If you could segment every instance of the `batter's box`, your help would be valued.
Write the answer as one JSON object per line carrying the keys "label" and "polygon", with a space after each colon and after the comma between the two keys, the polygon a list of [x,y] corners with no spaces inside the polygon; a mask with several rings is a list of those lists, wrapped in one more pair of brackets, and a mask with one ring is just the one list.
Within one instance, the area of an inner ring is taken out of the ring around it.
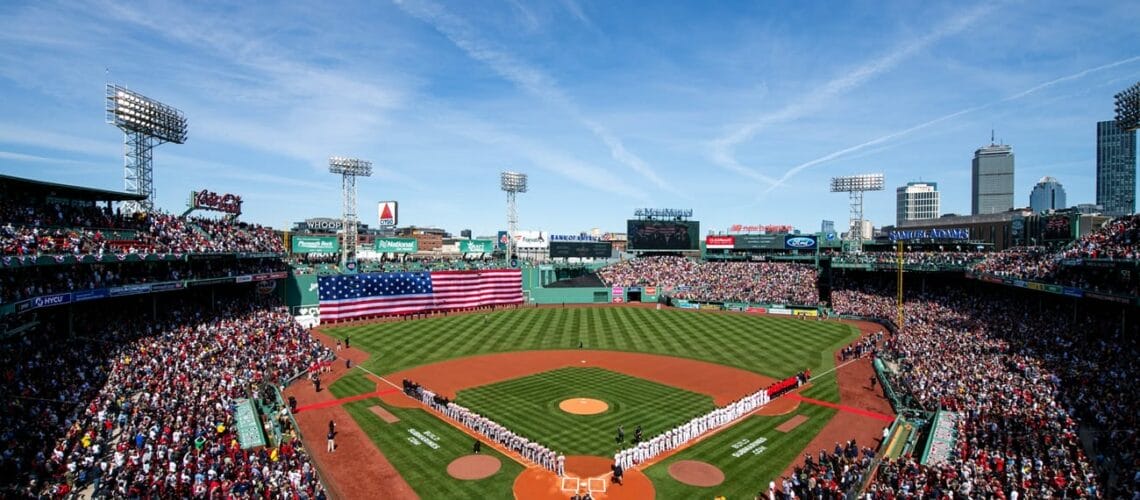
{"label": "batter's box", "polygon": [[578,492],[580,487],[579,478],[573,477],[561,477],[561,490],[565,491],[569,491]]}
{"label": "batter's box", "polygon": [[590,478],[588,481],[588,488],[591,493],[596,492],[606,493],[607,484],[606,477],[601,478]]}

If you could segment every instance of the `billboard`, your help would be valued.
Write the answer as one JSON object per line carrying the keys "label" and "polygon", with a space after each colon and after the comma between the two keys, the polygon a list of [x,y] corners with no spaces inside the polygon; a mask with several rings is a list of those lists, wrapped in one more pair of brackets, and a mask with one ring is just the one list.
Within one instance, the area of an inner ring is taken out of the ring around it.
{"label": "billboard", "polygon": [[546,249],[549,245],[549,235],[543,231],[519,231],[514,236],[516,248],[525,249]]}
{"label": "billboard", "polygon": [[381,253],[414,253],[418,252],[418,240],[411,238],[376,238],[374,241],[374,251]]}
{"label": "billboard", "polygon": [[339,242],[337,237],[333,236],[328,236],[324,237],[318,236],[306,236],[294,235],[292,238],[292,253],[335,253],[339,251]]}
{"label": "billboard", "polygon": [[969,228],[934,228],[930,229],[902,230],[895,230],[890,232],[891,241],[910,240],[934,240],[938,239],[951,240],[970,240],[970,232]]}
{"label": "billboard", "polygon": [[797,235],[785,235],[784,240],[784,248],[794,250],[813,250],[817,248],[818,244],[817,240],[815,236]]}
{"label": "billboard", "polygon": [[582,258],[609,258],[612,254],[612,242],[570,241],[559,241],[555,240],[550,242],[550,257],[555,258],[569,258],[573,257]]}
{"label": "billboard", "polygon": [[494,252],[494,242],[491,240],[461,240],[459,243],[459,248],[460,252],[465,254],[474,253],[480,253],[489,254]]}
{"label": "billboard", "polygon": [[1074,238],[1071,218],[1067,215],[1054,215],[1047,218],[1044,226],[1043,237],[1046,240],[1069,240]]}
{"label": "billboard", "polygon": [[784,235],[770,234],[742,234],[734,236],[734,248],[739,249],[784,249]]}
{"label": "billboard", "polygon": [[510,241],[510,237],[508,231],[498,231],[497,236],[496,248],[500,249],[506,249]]}
{"label": "billboard", "polygon": [[305,221],[305,228],[310,231],[317,232],[337,232],[343,228],[343,221],[339,219],[327,218],[310,218]]}
{"label": "billboard", "polygon": [[378,216],[379,226],[396,226],[398,223],[398,203],[395,201],[383,201],[378,203]]}
{"label": "billboard", "polygon": [[705,240],[705,245],[707,249],[732,249],[735,245],[735,240],[734,236],[724,236],[708,235]]}
{"label": "billboard", "polygon": [[205,190],[200,191],[192,191],[190,198],[190,208],[198,209],[211,210],[238,215],[242,214],[241,210],[242,200],[240,196],[229,194],[219,194]]}
{"label": "billboard", "polygon": [[776,225],[772,224],[764,225],[754,225],[734,224],[729,227],[729,232],[734,233],[764,233],[768,234],[789,233],[793,231],[793,226],[789,225]]}
{"label": "billboard", "polygon": [[632,250],[698,250],[700,241],[699,232],[699,221],[671,221],[649,220],[632,220],[627,220],[628,248]]}

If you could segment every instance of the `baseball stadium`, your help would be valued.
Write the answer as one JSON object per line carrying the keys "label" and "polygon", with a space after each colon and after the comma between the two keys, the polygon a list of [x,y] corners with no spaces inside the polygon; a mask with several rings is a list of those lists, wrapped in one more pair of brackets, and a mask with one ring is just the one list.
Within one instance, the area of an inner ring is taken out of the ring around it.
{"label": "baseball stadium", "polygon": [[[1135,373],[1138,283],[1134,245],[1140,235],[1140,215],[1112,218],[1061,214],[1027,225],[1029,231],[1069,230],[1049,246],[945,252],[946,240],[973,245],[971,230],[906,232],[887,242],[864,241],[856,253],[827,234],[773,233],[701,236],[689,210],[637,209],[622,235],[564,236],[510,231],[499,240],[455,239],[428,251],[432,234],[395,237],[313,228],[283,231],[239,221],[242,200],[237,195],[194,192],[184,214],[120,210],[143,196],[5,176],[2,272],[6,410],[3,492],[9,497],[106,498],[184,497],[621,499],[798,497],[855,498],[997,497],[1009,490],[1031,497],[1126,497],[1133,494],[1135,391],[1126,389]],[[527,182],[524,174],[503,172],[502,183]]]}
{"label": "baseball stadium", "polygon": [[[258,39],[261,17],[184,15],[165,27],[166,10],[195,12],[203,5],[76,5],[82,16],[38,4],[1,7],[0,47],[51,46],[50,53],[6,55],[0,83],[12,96],[52,95],[33,109],[72,131],[34,133],[0,122],[0,170],[0,499],[384,499],[651,500],[1140,499],[1140,364],[1140,214],[1135,211],[1136,130],[1140,127],[1140,82],[1115,95],[1116,120],[1098,123],[1097,205],[1068,206],[1055,178],[1046,175],[1034,190],[1031,208],[1014,208],[1012,149],[994,137],[974,153],[972,215],[940,214],[935,181],[910,182],[884,198],[885,172],[827,176],[831,189],[784,185],[786,179],[817,163],[875,155],[903,136],[985,110],[999,117],[1022,98],[1033,111],[1135,82],[1136,54],[998,98],[947,112],[770,177],[740,165],[735,154],[756,162],[801,162],[779,150],[804,141],[761,138],[769,123],[817,136],[845,133],[790,125],[832,110],[797,102],[712,144],[713,162],[751,180],[741,198],[760,199],[740,215],[779,224],[726,224],[705,183],[720,174],[686,166],[692,189],[669,186],[632,150],[658,148],[687,162],[669,140],[618,139],[628,87],[676,86],[662,103],[729,91],[711,62],[692,81],[649,74],[587,88],[563,83],[594,62],[612,73],[657,57],[640,48],[616,61],[602,56],[628,44],[587,5],[555,3],[594,34],[610,33],[559,78],[479,35],[483,14],[464,21],[465,6],[398,1],[360,19],[338,6],[279,5],[295,16]],[[835,99],[938,42],[997,14],[983,9],[821,86],[817,97]],[[78,87],[90,94],[90,65],[62,63],[104,37],[101,52],[152,63],[124,71],[93,62],[105,82],[84,99],[103,102],[103,120],[64,120]],[[530,2],[511,2],[529,29],[495,25],[534,50],[563,51],[564,45],[538,42],[546,17]],[[316,70],[343,64],[363,72],[385,57],[429,70],[393,76],[408,92],[389,92],[390,80]],[[457,166],[439,150],[466,157],[493,156],[471,143],[522,151],[502,166]],[[236,58],[232,67],[186,50],[193,72],[168,54],[188,45]],[[269,136],[250,157],[230,158],[217,144]],[[898,223],[877,228],[863,215],[880,212],[897,195]],[[689,22],[708,39],[730,39],[729,22]],[[859,111],[869,121],[911,106],[892,93],[885,110]],[[396,107],[437,128],[390,126]],[[178,154],[200,116],[205,147]],[[415,144],[383,158],[366,148],[386,141]],[[654,65],[704,67],[711,51]],[[761,190],[800,198],[772,210]],[[241,114],[283,108],[290,112],[258,123]],[[147,93],[109,81],[125,75],[147,82]],[[383,49],[350,35],[362,28],[385,40]],[[609,115],[578,103],[602,93]],[[583,155],[600,144],[607,153],[598,169]],[[542,103],[508,102],[500,85]],[[300,36],[298,46],[269,47],[275,36]],[[710,123],[681,111],[660,121]],[[798,210],[828,218],[809,230]],[[5,104],[26,119],[25,97]],[[368,23],[399,16],[399,29]],[[585,129],[588,146],[561,127]],[[625,196],[625,174],[643,181]],[[418,226],[437,219],[461,230]],[[249,170],[232,167],[246,161],[272,166]],[[23,58],[55,69],[30,71]],[[1085,86],[1088,74],[1113,79]],[[309,209],[334,215],[300,219]],[[550,132],[549,148],[531,135]],[[310,26],[339,25],[318,36]],[[114,21],[93,28],[83,18]]]}

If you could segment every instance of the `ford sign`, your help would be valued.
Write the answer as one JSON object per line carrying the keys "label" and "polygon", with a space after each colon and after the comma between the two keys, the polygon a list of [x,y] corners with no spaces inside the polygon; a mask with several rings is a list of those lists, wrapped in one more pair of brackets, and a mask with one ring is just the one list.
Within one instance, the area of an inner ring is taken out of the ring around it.
{"label": "ford sign", "polygon": [[790,235],[785,238],[785,249],[810,249],[815,248],[817,243],[815,237],[803,236],[790,236]]}

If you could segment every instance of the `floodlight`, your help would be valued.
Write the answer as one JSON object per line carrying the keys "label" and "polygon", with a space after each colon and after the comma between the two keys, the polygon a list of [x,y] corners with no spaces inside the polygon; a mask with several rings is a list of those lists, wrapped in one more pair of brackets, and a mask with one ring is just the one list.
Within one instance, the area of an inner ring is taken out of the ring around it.
{"label": "floodlight", "polygon": [[527,174],[509,171],[505,171],[501,173],[501,190],[508,192],[523,193],[527,192]]}
{"label": "floodlight", "polygon": [[849,192],[850,224],[845,251],[862,252],[862,235],[864,216],[863,205],[864,191],[880,191],[884,189],[885,182],[884,175],[880,173],[874,174],[865,174],[835,177],[831,178],[831,192]]}
{"label": "floodlight", "polygon": [[1125,90],[1115,95],[1115,111],[1116,115],[1115,119],[1119,127],[1126,131],[1130,131],[1140,129],[1140,81]]}
{"label": "floodlight", "polygon": [[143,200],[125,202],[123,208],[124,212],[152,211],[154,196],[152,151],[155,146],[168,142],[183,144],[187,137],[187,120],[181,111],[118,85],[108,84],[105,92],[106,104],[105,115],[107,123],[114,125],[124,132],[125,141],[124,186],[126,191],[146,196]]}
{"label": "floodlight", "polygon": [[369,177],[372,173],[372,162],[363,159],[333,156],[329,158],[329,172],[340,175],[342,179],[343,207],[342,212],[344,241],[341,247],[341,263],[342,267],[355,260],[358,232],[357,222],[356,177]]}
{"label": "floodlight", "polygon": [[507,193],[507,218],[509,238],[506,257],[509,262],[514,255],[515,236],[518,230],[518,218],[516,200],[517,193],[523,193],[527,192],[527,174],[510,171],[502,171],[500,178],[500,188]]}

